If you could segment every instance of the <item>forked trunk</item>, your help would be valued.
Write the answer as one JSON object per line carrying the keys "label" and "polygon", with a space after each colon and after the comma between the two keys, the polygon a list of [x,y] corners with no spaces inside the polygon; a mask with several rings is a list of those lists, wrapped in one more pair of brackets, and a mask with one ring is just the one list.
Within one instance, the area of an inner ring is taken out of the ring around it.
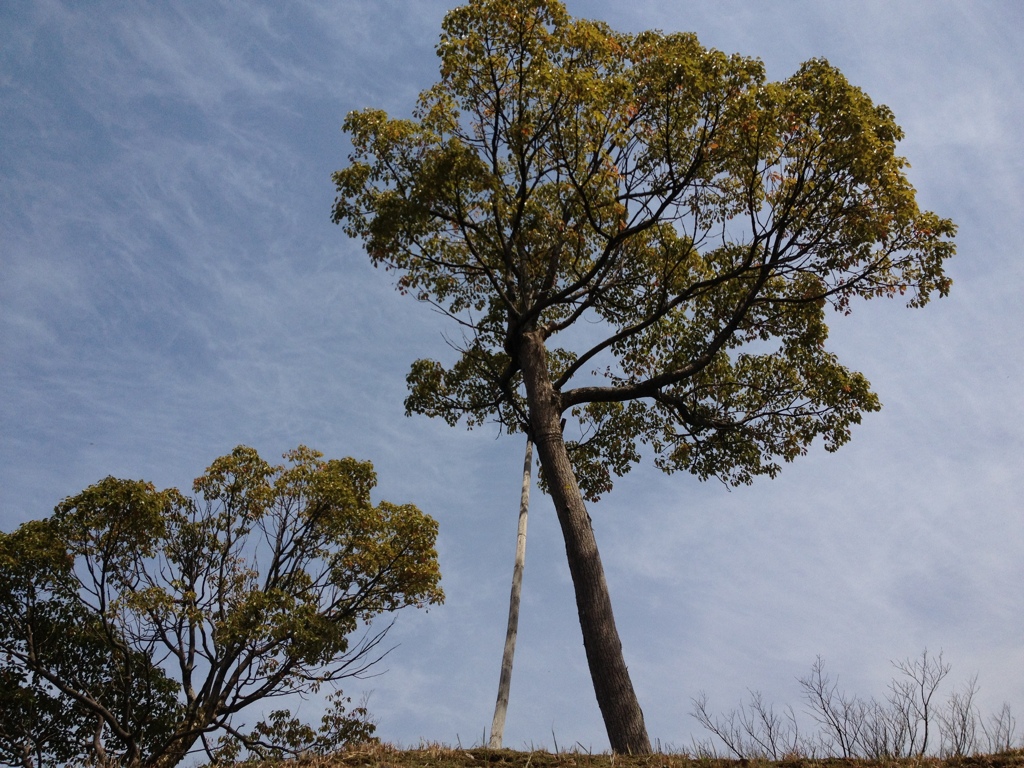
{"label": "forked trunk", "polygon": [[532,441],[528,436],[526,446],[517,533],[517,543],[510,599],[510,604],[506,638],[503,653],[498,692],[489,743],[491,749],[500,749],[503,741],[503,732],[509,699],[510,687],[517,634],[522,582],[525,560],[527,529],[532,462]]}
{"label": "forked trunk", "polygon": [[602,713],[612,750],[621,754],[646,754],[651,752],[651,746],[640,707],[627,669],[614,619],[608,588],[590,519],[567,453],[561,430],[561,411],[558,393],[552,388],[542,331],[532,331],[523,335],[520,360],[524,376],[532,434],[564,537],[569,568],[573,582],[586,654],[598,704]]}

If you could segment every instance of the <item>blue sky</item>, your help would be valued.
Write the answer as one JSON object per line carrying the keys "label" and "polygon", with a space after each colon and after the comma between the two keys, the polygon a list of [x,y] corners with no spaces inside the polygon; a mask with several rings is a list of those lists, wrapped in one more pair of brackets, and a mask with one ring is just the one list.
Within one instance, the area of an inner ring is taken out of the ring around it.
{"label": "blue sky", "polygon": [[[434,0],[140,4],[11,0],[0,8],[0,529],[9,531],[109,473],[184,488],[216,457],[247,443],[270,459],[299,444],[374,461],[381,499],[415,503],[438,519],[446,606],[400,616],[386,675],[348,686],[355,697],[367,690],[382,738],[401,744],[479,742],[490,723],[505,627],[523,444],[488,427],[471,432],[403,414],[404,377],[413,358],[444,355],[443,324],[428,308],[402,297],[330,220],[332,171],[344,165],[349,146],[339,126],[348,111],[372,105],[403,116],[438,73],[433,50],[448,3]],[[942,649],[958,683],[977,673],[982,708],[990,713],[1008,701],[1024,722],[1024,425],[1024,270],[1019,237],[1023,201],[1024,7],[1016,2],[738,2],[569,0],[569,11],[627,30],[694,30],[705,45],[763,58],[771,78],[785,78],[805,59],[823,55],[898,116],[920,203],[960,225],[951,296],[914,312],[895,302],[871,301],[834,325],[830,348],[869,378],[884,404],[836,455],[817,450],[769,480],[736,491],[640,465],[592,510],[626,654],[653,739],[684,747],[696,731],[689,700],[703,690],[716,711],[733,707],[754,688],[777,704],[800,704],[797,682],[820,654],[848,691],[881,697],[893,672],[888,661]],[[586,668],[564,552],[548,498],[533,494],[521,627],[506,735],[507,745],[608,747]],[[316,701],[300,705],[313,718]]]}

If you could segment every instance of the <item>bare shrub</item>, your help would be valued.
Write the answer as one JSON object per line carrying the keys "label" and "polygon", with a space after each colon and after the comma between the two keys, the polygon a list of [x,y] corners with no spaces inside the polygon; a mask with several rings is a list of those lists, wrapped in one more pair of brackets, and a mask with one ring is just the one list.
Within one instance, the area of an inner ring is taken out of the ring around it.
{"label": "bare shrub", "polygon": [[990,716],[987,722],[982,721],[982,729],[986,737],[988,752],[993,753],[1007,752],[1015,747],[1014,740],[1016,732],[1016,719],[1012,714],[1008,703],[1004,703],[999,712]]}
{"label": "bare shrub", "polygon": [[940,756],[945,757],[962,757],[974,754],[977,750],[978,713],[974,701],[977,691],[977,674],[959,690],[953,690],[946,702],[946,706],[938,712],[941,739]]}
{"label": "bare shrub", "polygon": [[861,734],[860,745],[861,756],[875,760],[888,760],[906,756],[907,734],[907,724],[897,708],[893,707],[889,699],[882,702],[872,698],[866,705],[865,718]]}
{"label": "bare shrub", "polygon": [[716,736],[728,749],[740,759],[769,759],[777,761],[788,755],[798,752],[800,745],[799,731],[794,713],[788,706],[782,715],[775,711],[773,706],[765,702],[760,692],[752,691],[750,704],[744,703],[721,718],[711,716],[708,711],[706,694],[702,693],[693,700],[692,716],[706,729]]}
{"label": "bare shrub", "polygon": [[933,702],[934,696],[943,679],[948,675],[952,665],[944,662],[942,652],[936,657],[930,658],[926,648],[920,658],[891,663],[903,676],[893,680],[890,686],[890,701],[905,725],[908,755],[924,756],[927,750],[935,718]]}
{"label": "bare shrub", "polygon": [[[807,676],[799,679],[806,705],[805,712],[818,726],[816,733],[802,735],[793,709],[788,707],[780,714],[757,692],[751,692],[751,700],[719,718],[710,714],[705,693],[693,700],[692,716],[737,758],[780,760],[788,756],[858,758],[883,761],[937,754],[943,758],[975,756],[983,747],[990,753],[1006,752],[1016,747],[1017,724],[1008,704],[986,720],[981,720],[976,703],[978,686],[976,674],[961,687],[953,690],[945,700],[938,698],[938,690],[952,669],[940,653],[935,657],[926,650],[917,658],[891,662],[898,675],[890,682],[885,699],[866,699],[845,693],[826,671],[823,660],[819,655]],[[710,757],[718,756],[713,742],[695,742],[695,752]]]}
{"label": "bare shrub", "polygon": [[822,730],[819,734],[818,743],[828,756],[848,758],[858,756],[863,731],[869,708],[867,704],[857,697],[851,697],[839,690],[837,681],[833,681],[824,671],[824,660],[818,656],[808,676],[799,680],[808,704],[808,714],[818,723]]}

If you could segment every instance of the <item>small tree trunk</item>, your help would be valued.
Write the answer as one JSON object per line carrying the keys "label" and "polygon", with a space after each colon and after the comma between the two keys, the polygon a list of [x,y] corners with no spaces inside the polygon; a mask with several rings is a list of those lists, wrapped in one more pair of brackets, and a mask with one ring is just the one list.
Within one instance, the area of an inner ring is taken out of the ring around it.
{"label": "small tree trunk", "polygon": [[563,533],[588,663],[597,700],[605,723],[612,751],[622,754],[648,754],[652,749],[642,714],[625,662],[613,614],[610,597],[589,515],[570,462],[561,431],[561,409],[558,394],[551,384],[542,330],[523,333],[519,362],[523,370],[531,432]]}
{"label": "small tree trunk", "polygon": [[532,462],[532,441],[528,436],[525,454],[518,525],[516,553],[512,582],[507,630],[501,668],[497,698],[489,743],[489,748],[500,749],[502,745],[503,733],[509,698],[510,686],[517,635],[522,580],[525,563],[527,528]]}
{"label": "small tree trunk", "polygon": [[27,739],[21,746],[20,757],[23,768],[35,768],[32,758],[32,750]]}

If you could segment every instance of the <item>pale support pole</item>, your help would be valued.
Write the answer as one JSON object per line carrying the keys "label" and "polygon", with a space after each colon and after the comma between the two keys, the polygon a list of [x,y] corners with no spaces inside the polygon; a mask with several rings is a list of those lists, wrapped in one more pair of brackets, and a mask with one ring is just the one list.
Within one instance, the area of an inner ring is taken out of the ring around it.
{"label": "pale support pole", "polygon": [[525,455],[519,516],[516,552],[511,591],[508,624],[500,674],[499,685],[489,744],[489,748],[498,749],[502,748],[503,732],[508,704],[518,624],[522,580],[525,563],[528,513],[532,463],[532,441],[528,435]]}

